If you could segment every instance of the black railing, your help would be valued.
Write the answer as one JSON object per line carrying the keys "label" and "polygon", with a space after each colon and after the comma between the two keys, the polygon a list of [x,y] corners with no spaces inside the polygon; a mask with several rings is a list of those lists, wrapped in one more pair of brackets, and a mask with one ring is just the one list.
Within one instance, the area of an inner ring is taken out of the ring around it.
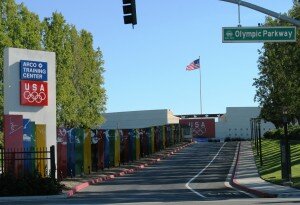
{"label": "black railing", "polygon": [[[55,164],[55,147],[51,146],[49,151],[47,148],[40,148],[18,149],[8,149],[0,148],[0,174],[7,174],[5,173],[13,174],[17,176],[21,176],[24,174],[29,173],[38,172],[44,177],[50,176],[51,178],[55,179],[55,173],[56,169]],[[50,166],[50,170],[48,170],[48,166]]]}

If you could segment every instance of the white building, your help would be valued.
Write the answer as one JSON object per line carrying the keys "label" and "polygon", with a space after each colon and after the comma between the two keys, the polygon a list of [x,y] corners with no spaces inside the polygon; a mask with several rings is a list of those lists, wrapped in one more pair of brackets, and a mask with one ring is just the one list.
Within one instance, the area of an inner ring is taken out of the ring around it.
{"label": "white building", "polygon": [[[218,118],[218,122],[216,122],[216,138],[223,139],[227,137],[234,138],[234,137],[238,137],[247,139],[251,137],[251,130],[250,119],[259,117],[260,112],[260,108],[258,107],[227,107],[226,109],[226,113]],[[275,127],[272,123],[263,121],[262,119],[261,124],[261,135],[262,135],[267,131],[274,129],[275,129]]]}
{"label": "white building", "polygon": [[141,128],[145,128],[153,126],[158,126],[170,124],[178,124],[179,122],[179,118],[173,115],[173,114],[170,110],[166,109],[162,109],[160,110],[148,110],[136,111],[122,112],[108,113],[104,114],[104,118],[107,120],[99,127],[102,129],[128,129]]}

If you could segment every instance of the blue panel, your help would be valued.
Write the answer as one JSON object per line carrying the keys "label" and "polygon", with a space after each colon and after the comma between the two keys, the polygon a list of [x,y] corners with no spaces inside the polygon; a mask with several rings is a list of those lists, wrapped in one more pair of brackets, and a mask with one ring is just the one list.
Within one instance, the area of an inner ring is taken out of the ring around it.
{"label": "blue panel", "polygon": [[47,81],[47,62],[31,61],[25,60],[21,60],[20,63],[20,79],[22,80],[26,80],[43,81]]}
{"label": "blue panel", "polygon": [[130,129],[128,133],[129,142],[128,144],[129,148],[128,152],[129,152],[128,160],[131,161],[133,161],[133,150],[135,139],[134,134],[135,134],[133,129]]}
{"label": "blue panel", "polygon": [[23,147],[25,152],[24,156],[26,160],[24,160],[24,171],[26,172],[30,172],[32,169],[31,165],[32,166],[30,158],[31,158],[31,154],[29,153],[25,153],[31,151],[30,148],[31,148],[32,140],[32,136],[33,134],[31,133],[32,129],[30,128],[31,126],[30,120],[28,119],[23,119]]}
{"label": "blue panel", "polygon": [[75,130],[74,128],[67,130],[68,137],[67,148],[67,162],[68,172],[68,176],[75,176],[75,132],[74,134]]}

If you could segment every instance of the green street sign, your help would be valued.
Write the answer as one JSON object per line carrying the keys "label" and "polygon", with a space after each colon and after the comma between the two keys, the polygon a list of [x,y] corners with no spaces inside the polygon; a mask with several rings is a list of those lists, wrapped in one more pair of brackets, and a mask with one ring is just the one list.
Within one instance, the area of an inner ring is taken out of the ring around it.
{"label": "green street sign", "polygon": [[295,42],[296,40],[296,27],[223,27],[222,30],[222,42],[225,43],[234,43],[255,42]]}

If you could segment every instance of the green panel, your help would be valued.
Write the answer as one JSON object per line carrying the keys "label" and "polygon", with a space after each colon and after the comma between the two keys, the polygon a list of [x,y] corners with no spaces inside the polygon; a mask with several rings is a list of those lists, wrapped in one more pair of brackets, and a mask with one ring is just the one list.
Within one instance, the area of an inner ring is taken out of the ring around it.
{"label": "green panel", "polygon": [[154,153],[155,144],[154,143],[154,127],[151,127],[151,152]]}
{"label": "green panel", "polygon": [[139,130],[137,129],[135,130],[136,136],[135,142],[136,148],[136,160],[139,160],[140,158],[140,141]]}
{"label": "green panel", "polygon": [[115,166],[119,166],[120,162],[120,137],[119,132],[117,129],[115,132],[115,146],[114,151],[115,149],[114,156],[114,162]]}
{"label": "green panel", "polygon": [[84,154],[83,156],[84,146],[84,129],[78,128],[76,128],[75,131],[75,175],[79,175],[83,173],[83,162]]}
{"label": "green panel", "polygon": [[116,139],[115,134],[115,130],[109,130],[109,136],[110,150],[109,148],[110,154],[109,152],[110,160],[110,164],[111,166],[115,166],[115,143]]}

